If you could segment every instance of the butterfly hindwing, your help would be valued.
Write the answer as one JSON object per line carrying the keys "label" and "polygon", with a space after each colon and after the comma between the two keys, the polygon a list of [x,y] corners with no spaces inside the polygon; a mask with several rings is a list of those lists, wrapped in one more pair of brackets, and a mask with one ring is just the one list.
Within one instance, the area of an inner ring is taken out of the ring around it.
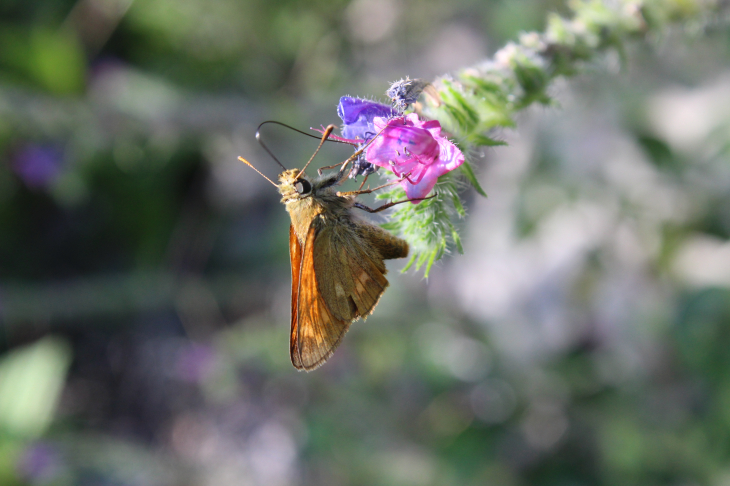
{"label": "butterfly hindwing", "polygon": [[368,242],[367,246],[376,250],[382,259],[387,259],[406,258],[409,252],[409,246],[406,241],[393,235],[380,227],[370,224],[362,222],[357,222],[357,231],[361,238]]}
{"label": "butterfly hindwing", "polygon": [[388,284],[385,274],[387,272],[382,258],[376,250],[367,246],[356,226],[352,225],[323,226],[315,241],[315,270],[320,291],[329,309],[338,319],[351,321],[359,317],[365,317],[371,313]]}

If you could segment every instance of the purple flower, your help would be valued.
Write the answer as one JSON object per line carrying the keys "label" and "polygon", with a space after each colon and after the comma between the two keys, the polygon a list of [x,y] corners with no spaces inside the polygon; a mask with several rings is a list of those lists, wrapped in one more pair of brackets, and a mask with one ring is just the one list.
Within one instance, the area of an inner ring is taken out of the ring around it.
{"label": "purple flower", "polygon": [[[339,116],[343,121],[343,126],[341,130],[342,138],[339,139],[356,145],[357,149],[361,148],[361,144],[371,139],[376,133],[373,120],[377,117],[389,118],[398,115],[391,107],[371,101],[345,96],[340,98],[337,110]],[[354,161],[353,166],[349,174],[350,178],[355,178],[359,175],[368,175],[376,171],[378,167],[374,167],[361,156]]]}
{"label": "purple flower", "polygon": [[62,159],[62,155],[61,151],[58,147],[30,144],[23,147],[14,154],[12,167],[14,171],[24,182],[29,188],[43,188],[48,186],[57,178],[61,171]]}
{"label": "purple flower", "polygon": [[177,375],[181,380],[192,383],[201,383],[213,370],[216,358],[215,351],[210,345],[191,342],[181,348],[177,360],[176,367]]}
{"label": "purple flower", "polygon": [[32,482],[47,482],[57,475],[62,465],[62,461],[59,453],[50,443],[38,442],[29,446],[20,457],[17,465],[18,471],[21,477]]}
{"label": "purple flower", "polygon": [[441,125],[437,120],[421,121],[414,112],[409,115],[387,119],[383,118],[374,118],[374,126],[376,133],[383,130],[379,137],[366,149],[366,159],[374,165],[386,168],[399,176],[405,176],[401,183],[409,199],[417,199],[426,197],[436,184],[438,177],[462,165],[464,161],[463,153],[454,144],[441,134]]}
{"label": "purple flower", "polygon": [[343,125],[341,132],[343,138],[361,142],[366,141],[373,137],[377,132],[374,126],[374,118],[379,117],[390,118],[398,114],[389,106],[367,100],[346,96],[342,96],[337,108],[338,116],[342,119]]}

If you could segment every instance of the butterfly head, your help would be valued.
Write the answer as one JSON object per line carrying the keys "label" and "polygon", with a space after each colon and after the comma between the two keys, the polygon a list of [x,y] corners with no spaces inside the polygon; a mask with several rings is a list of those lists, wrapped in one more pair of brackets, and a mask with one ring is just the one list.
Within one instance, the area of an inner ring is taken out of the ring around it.
{"label": "butterfly head", "polygon": [[294,200],[299,200],[311,196],[313,187],[312,181],[298,169],[292,169],[282,172],[279,176],[279,180],[280,184],[277,186],[280,193],[282,194],[284,203]]}

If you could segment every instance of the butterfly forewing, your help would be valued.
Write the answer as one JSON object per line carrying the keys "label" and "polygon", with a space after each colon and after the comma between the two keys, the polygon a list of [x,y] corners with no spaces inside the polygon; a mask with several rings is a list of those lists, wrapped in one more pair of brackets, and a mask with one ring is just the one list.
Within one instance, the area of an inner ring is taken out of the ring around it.
{"label": "butterfly forewing", "polygon": [[296,234],[292,225],[290,225],[290,237],[289,241],[292,279],[291,298],[291,317],[290,340],[290,355],[292,363],[299,370],[303,369],[297,345],[298,314],[297,310],[298,296],[301,270],[302,250]]}
{"label": "butterfly forewing", "polygon": [[292,361],[295,366],[299,365],[303,369],[310,371],[321,365],[330,357],[348,329],[351,321],[336,318],[329,309],[319,290],[314,264],[317,232],[315,225],[311,224],[302,252],[298,290],[296,294],[296,304],[291,305],[296,308],[295,315],[292,315],[292,342],[290,346],[292,353]]}

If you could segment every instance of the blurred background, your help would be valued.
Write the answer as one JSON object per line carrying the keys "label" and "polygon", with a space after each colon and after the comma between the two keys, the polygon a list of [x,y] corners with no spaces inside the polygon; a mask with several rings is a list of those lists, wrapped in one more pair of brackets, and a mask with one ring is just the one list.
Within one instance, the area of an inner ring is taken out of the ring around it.
{"label": "blurred background", "polygon": [[[371,319],[355,323],[331,361],[312,374],[296,373],[288,357],[289,297],[288,217],[271,185],[235,159],[241,154],[272,178],[280,169],[254,142],[258,123],[273,119],[304,129],[339,122],[335,110],[340,95],[383,98],[389,83],[407,75],[429,79],[484,59],[522,31],[543,29],[547,12],[568,13],[560,0],[356,0],[352,1],[160,0],[3,0],[0,4],[0,485],[166,486],[287,485],[730,485],[730,36],[724,27],[692,32],[677,27],[628,45],[625,64],[612,52],[551,89],[560,106],[533,108],[521,114],[517,129],[495,134],[510,146],[491,148],[472,158],[489,199],[465,192],[469,216],[460,223],[466,254],[445,256],[426,280],[417,272],[399,273],[403,262],[389,261],[391,285]],[[285,129],[267,127],[264,138],[287,167],[301,167],[317,142]],[[317,162],[325,166],[344,159],[350,148],[331,144]]]}

